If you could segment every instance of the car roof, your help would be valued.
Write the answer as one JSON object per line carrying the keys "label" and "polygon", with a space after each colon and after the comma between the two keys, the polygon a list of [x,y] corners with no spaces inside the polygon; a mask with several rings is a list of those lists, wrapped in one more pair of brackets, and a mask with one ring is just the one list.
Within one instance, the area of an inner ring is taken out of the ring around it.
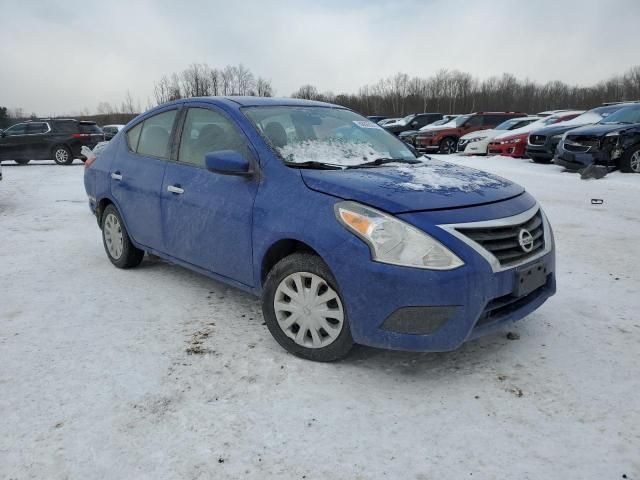
{"label": "car roof", "polygon": [[311,100],[290,98],[260,97],[254,96],[211,96],[207,97],[194,97],[186,99],[182,99],[176,102],[191,101],[206,101],[221,104],[234,104],[242,107],[255,106],[319,106],[341,108],[346,108],[341,106],[323,102]]}

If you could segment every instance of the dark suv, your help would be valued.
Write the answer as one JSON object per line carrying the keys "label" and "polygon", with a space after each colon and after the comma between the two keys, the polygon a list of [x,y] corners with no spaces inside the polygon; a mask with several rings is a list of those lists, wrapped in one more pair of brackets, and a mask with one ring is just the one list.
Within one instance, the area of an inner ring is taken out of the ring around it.
{"label": "dark suv", "polygon": [[412,130],[417,130],[436,121],[443,119],[443,115],[440,113],[419,113],[417,114],[411,114],[401,119],[383,126],[384,129],[396,136],[405,131]]}
{"label": "dark suv", "polygon": [[76,157],[85,160],[81,153],[82,145],[92,148],[98,143],[104,140],[104,134],[95,122],[66,119],[47,119],[30,121],[16,124],[1,132],[0,133],[0,160],[12,160],[20,164],[27,164],[31,160],[40,160],[53,159],[58,165],[70,165]]}

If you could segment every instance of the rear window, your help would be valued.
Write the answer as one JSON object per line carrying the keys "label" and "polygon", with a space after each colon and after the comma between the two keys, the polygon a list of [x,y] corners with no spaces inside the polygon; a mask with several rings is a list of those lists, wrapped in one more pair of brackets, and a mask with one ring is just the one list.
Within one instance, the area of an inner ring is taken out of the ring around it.
{"label": "rear window", "polygon": [[54,123],[54,128],[58,131],[64,133],[78,133],[77,131],[78,127],[77,126],[77,122],[73,121],[57,121],[55,122]]}
{"label": "rear window", "polygon": [[79,123],[79,133],[95,133],[99,134],[102,133],[101,129],[99,128],[97,124],[93,124]]}

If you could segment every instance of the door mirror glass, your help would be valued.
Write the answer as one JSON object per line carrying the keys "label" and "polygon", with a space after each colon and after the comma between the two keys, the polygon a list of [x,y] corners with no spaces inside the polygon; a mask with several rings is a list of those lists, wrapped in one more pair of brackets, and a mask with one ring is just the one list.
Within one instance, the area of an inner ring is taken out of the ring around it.
{"label": "door mirror glass", "polygon": [[410,125],[413,127],[414,127],[418,126],[418,122],[414,120],[415,121],[412,121]]}
{"label": "door mirror glass", "polygon": [[205,154],[204,160],[207,170],[216,173],[226,175],[236,175],[247,176],[252,175],[251,165],[248,159],[239,152],[231,150],[220,150]]}

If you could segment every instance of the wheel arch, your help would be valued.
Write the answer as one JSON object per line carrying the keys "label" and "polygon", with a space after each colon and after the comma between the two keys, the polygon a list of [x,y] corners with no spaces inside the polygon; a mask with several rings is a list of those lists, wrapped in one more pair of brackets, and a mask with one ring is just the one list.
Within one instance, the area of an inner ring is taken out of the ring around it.
{"label": "wheel arch", "polygon": [[298,239],[290,238],[278,240],[269,246],[262,257],[260,264],[260,286],[263,286],[267,276],[271,270],[279,261],[293,253],[300,252],[310,253],[322,258],[319,252],[307,243]]}

